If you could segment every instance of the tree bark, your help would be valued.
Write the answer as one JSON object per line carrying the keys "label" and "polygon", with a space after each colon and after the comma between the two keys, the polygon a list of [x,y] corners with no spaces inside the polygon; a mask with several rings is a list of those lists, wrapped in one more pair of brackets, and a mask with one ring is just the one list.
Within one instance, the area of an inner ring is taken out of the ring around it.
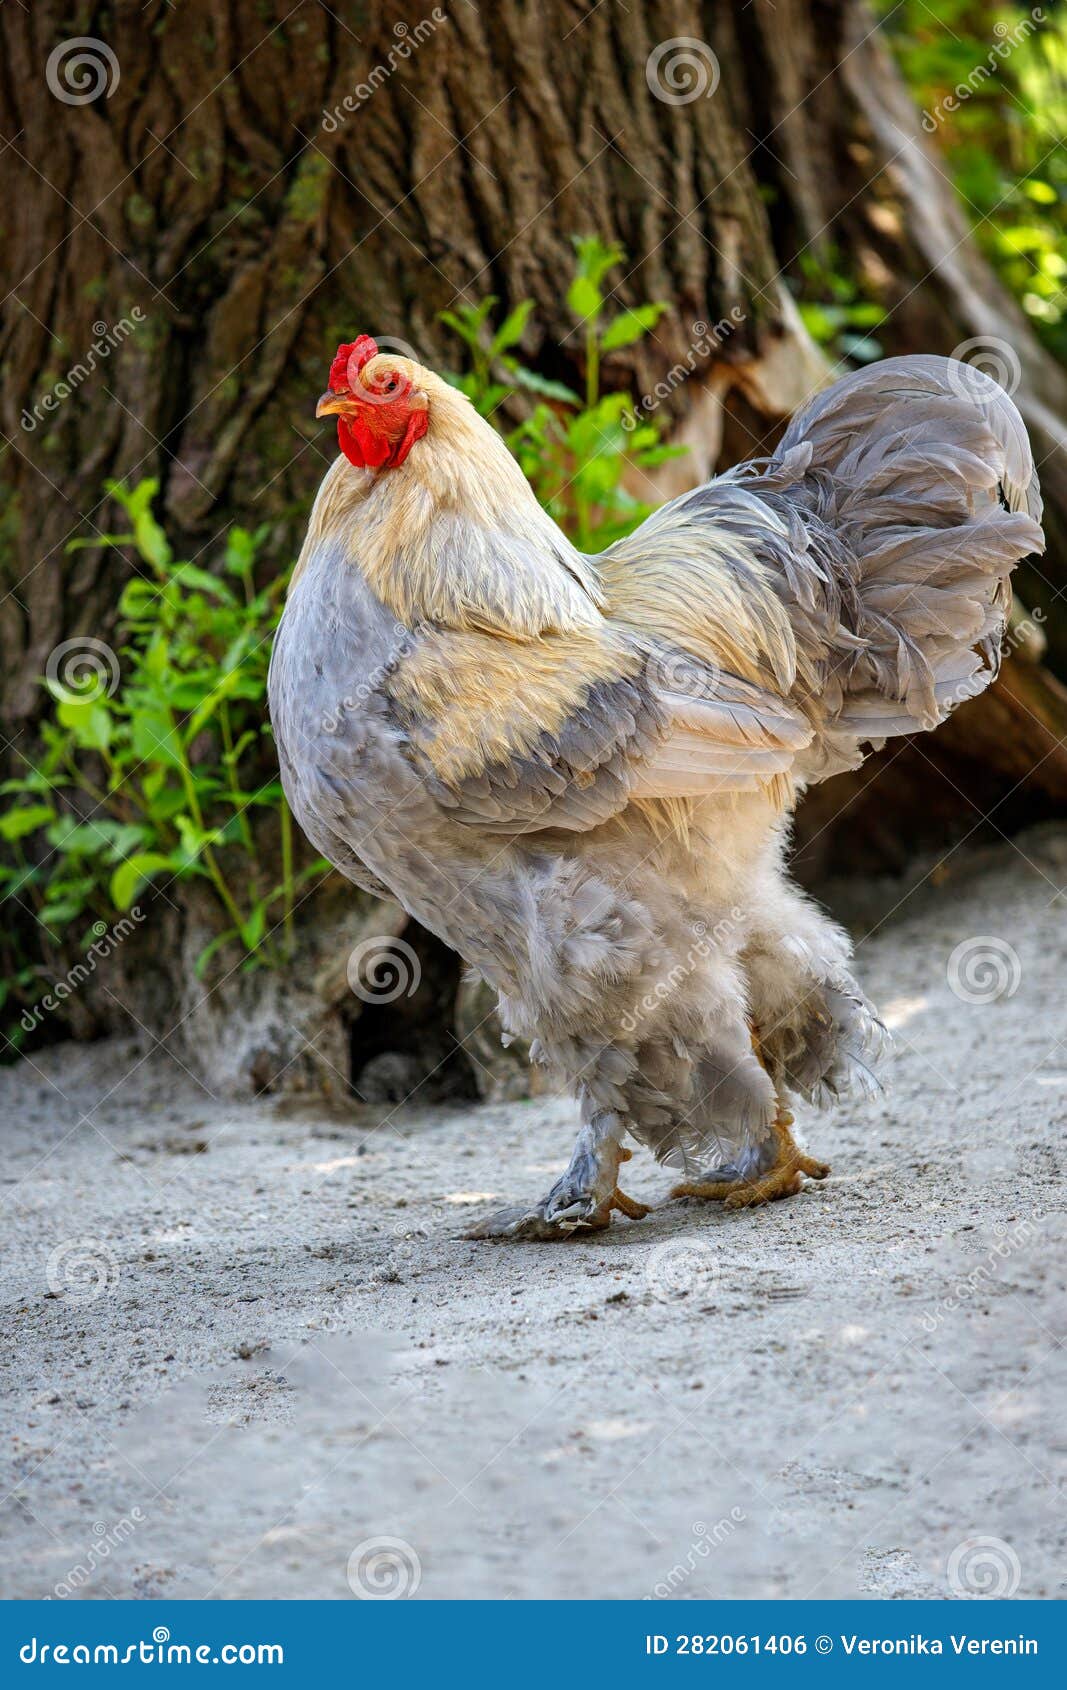
{"label": "tree bark", "polygon": [[[23,719],[37,708],[36,678],[51,647],[73,630],[106,628],[115,590],[113,556],[63,550],[68,537],[109,527],[104,477],[158,476],[166,519],[180,546],[206,555],[231,519],[269,521],[277,561],[289,555],[332,444],[310,416],[331,346],[360,329],[404,339],[435,364],[456,356],[437,312],[459,299],[537,300],[526,355],[573,382],[581,354],[562,298],[575,231],[620,239],[632,257],[617,287],[619,299],[668,298],[673,308],[650,343],[613,359],[609,379],[647,388],[690,350],[693,321],[721,322],[736,307],[743,320],[706,366],[725,378],[726,425],[720,460],[767,448],[781,414],[810,388],[812,365],[784,286],[807,252],[845,251],[890,307],[887,348],[949,350],[974,334],[1008,338],[1023,365],[1019,399],[1044,453],[1060,436],[1067,384],[967,239],[959,210],[926,145],[913,104],[859,0],[753,0],[748,6],[665,0],[460,4],[410,23],[408,5],[245,0],[63,5],[43,0],[32,8],[4,8],[0,101],[12,216],[4,244],[5,478],[10,494],[1,634],[8,710]],[[720,71],[714,94],[677,105],[653,96],[646,77],[656,45],[686,36],[708,44]],[[100,59],[101,93],[88,104],[65,104],[45,80],[49,53],[75,32],[105,43],[118,75]],[[19,422],[91,348],[138,308],[145,320],[32,429]],[[1044,465],[1056,525],[1067,507],[1063,453]],[[697,396],[693,387],[672,401],[680,419]],[[1063,581],[1057,558],[1041,566],[1055,590]],[[1063,652],[1059,617],[1048,622],[1055,652]]]}

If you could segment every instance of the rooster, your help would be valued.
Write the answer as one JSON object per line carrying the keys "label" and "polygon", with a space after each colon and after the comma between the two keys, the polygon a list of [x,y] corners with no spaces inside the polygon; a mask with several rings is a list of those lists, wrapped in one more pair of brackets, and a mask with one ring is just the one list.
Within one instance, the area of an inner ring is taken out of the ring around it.
{"label": "rooster", "polygon": [[427,369],[364,338],[340,347],[315,414],[336,417],[340,454],[321,483],[272,654],[269,701],[287,799],[312,844],[357,885],[398,901],[497,990],[502,1025],[568,1081],[581,1107],[571,1164],[543,1198],[488,1217],[471,1236],[552,1239],[648,1212],[618,1189],[628,1135],[684,1177],[674,1193],[747,1207],[793,1194],[830,1170],[795,1144],[790,1100],[826,1103],[869,1088],[885,1031],[852,974],[847,935],[790,882],[785,865],[791,809],[806,786],[853,767],[889,737],[931,728],[996,675],[1014,563],[1043,546],[1038,485],[1026,433],[1012,399],[982,372],[939,356],[895,358],[851,374],[815,396],[794,418],[773,457],[745,464],[670,502],[597,557],[581,554],[542,508],[501,438],[460,392]]}

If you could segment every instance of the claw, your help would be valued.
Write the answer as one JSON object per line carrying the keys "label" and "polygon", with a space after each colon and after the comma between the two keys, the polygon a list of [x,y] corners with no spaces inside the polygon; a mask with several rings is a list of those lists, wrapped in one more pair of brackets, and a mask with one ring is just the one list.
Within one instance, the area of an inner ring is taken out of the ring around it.
{"label": "claw", "polygon": [[500,1239],[559,1241],[583,1232],[603,1230],[610,1224],[612,1213],[617,1210],[631,1219],[641,1219],[650,1212],[648,1206],[625,1195],[615,1183],[620,1165],[631,1159],[632,1151],[619,1145],[614,1135],[591,1140],[591,1128],[587,1125],[579,1139],[571,1164],[540,1203],[529,1207],[516,1206],[501,1210],[474,1224],[463,1236],[473,1240]]}
{"label": "claw", "polygon": [[796,1144],[791,1133],[794,1117],[784,1106],[780,1110],[773,1124],[777,1148],[775,1162],[765,1173],[754,1179],[698,1182],[683,1182],[672,1190],[671,1197],[690,1196],[712,1200],[722,1200],[726,1208],[733,1210],[748,1207],[754,1207],[799,1193],[804,1185],[802,1175],[817,1180],[828,1178],[830,1166],[807,1155]]}
{"label": "claw", "polygon": [[[615,1186],[606,1197],[594,1191],[576,1191],[565,1174],[541,1203],[532,1207],[514,1206],[497,1212],[476,1223],[461,1236],[472,1240],[509,1239],[524,1241],[559,1241],[583,1232],[604,1230],[610,1223],[612,1213],[617,1210],[631,1219],[641,1219],[650,1212],[649,1206],[630,1198]],[[624,1148],[619,1155],[619,1162],[629,1160],[632,1153]]]}
{"label": "claw", "polygon": [[596,1200],[592,1195],[567,1202],[561,1207],[557,1207],[557,1202],[550,1194],[544,1205],[544,1219],[551,1223],[563,1223],[570,1222],[575,1225],[591,1216],[596,1206]]}
{"label": "claw", "polygon": [[542,1206],[535,1207],[516,1205],[495,1212],[467,1229],[461,1236],[469,1240],[507,1239],[519,1241],[560,1241],[569,1237],[577,1231],[582,1222],[558,1217],[549,1219]]}

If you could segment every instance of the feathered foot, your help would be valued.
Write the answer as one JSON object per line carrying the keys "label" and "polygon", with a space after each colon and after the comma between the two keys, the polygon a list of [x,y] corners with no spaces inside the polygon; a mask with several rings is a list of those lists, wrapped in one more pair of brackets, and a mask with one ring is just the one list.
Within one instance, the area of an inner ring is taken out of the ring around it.
{"label": "feathered foot", "polygon": [[473,1225],[463,1236],[470,1239],[512,1239],[520,1241],[559,1241],[579,1231],[606,1229],[616,1209],[633,1220],[649,1214],[649,1207],[627,1196],[618,1188],[617,1177],[620,1165],[631,1159],[632,1152],[618,1143],[613,1128],[603,1126],[606,1117],[599,1117],[580,1133],[569,1168],[540,1203],[532,1206],[510,1206]]}
{"label": "feathered foot", "polygon": [[830,1174],[830,1165],[810,1157],[798,1147],[790,1131],[795,1116],[781,1105],[773,1125],[776,1150],[775,1161],[767,1171],[754,1180],[729,1180],[702,1182],[683,1182],[672,1190],[671,1197],[690,1196],[708,1199],[721,1199],[728,1209],[756,1206],[798,1193],[803,1185],[802,1174],[817,1180],[825,1179]]}

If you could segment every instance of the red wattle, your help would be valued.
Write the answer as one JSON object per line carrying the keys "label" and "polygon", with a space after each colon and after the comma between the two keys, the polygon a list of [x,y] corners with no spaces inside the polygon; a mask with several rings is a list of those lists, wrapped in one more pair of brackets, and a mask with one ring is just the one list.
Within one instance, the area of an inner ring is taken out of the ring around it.
{"label": "red wattle", "polygon": [[370,411],[377,427],[368,426],[359,415],[338,416],[338,443],[341,451],[354,466],[375,470],[385,467],[395,468],[402,464],[415,442],[427,432],[428,414],[424,408],[408,413],[403,435],[393,439],[380,429],[385,420],[380,411]]}

